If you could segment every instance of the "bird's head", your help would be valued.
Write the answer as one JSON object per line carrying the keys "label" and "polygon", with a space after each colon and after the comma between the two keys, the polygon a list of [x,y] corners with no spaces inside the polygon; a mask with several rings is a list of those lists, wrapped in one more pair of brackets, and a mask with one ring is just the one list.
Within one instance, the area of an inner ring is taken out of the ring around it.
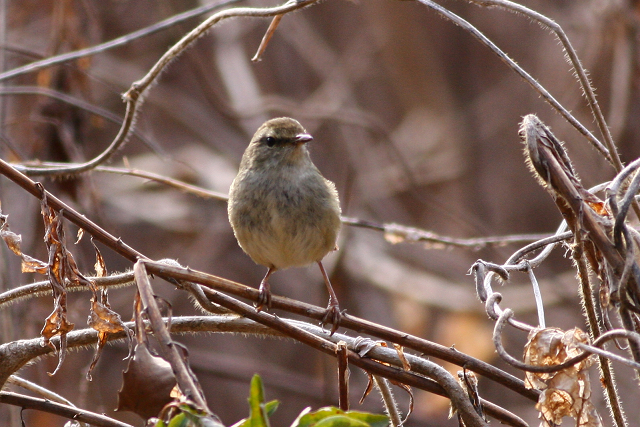
{"label": "bird's head", "polygon": [[269,120],[262,125],[255,133],[247,150],[242,162],[251,160],[255,165],[260,164],[294,164],[298,162],[305,162],[308,158],[308,152],[305,144],[314,139],[297,120],[286,117],[282,117]]}

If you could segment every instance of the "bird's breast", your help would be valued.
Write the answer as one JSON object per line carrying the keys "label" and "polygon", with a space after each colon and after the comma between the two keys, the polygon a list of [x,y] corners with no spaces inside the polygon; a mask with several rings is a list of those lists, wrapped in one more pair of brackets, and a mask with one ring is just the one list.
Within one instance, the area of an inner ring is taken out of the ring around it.
{"label": "bird's breast", "polygon": [[257,263],[282,269],[294,266],[301,266],[320,260],[334,248],[340,223],[339,217],[340,213],[336,195],[332,194],[330,187],[320,174],[294,170],[284,170],[271,180],[262,179],[263,174],[247,174],[234,188],[232,200],[236,206],[230,207],[230,219],[240,245]]}

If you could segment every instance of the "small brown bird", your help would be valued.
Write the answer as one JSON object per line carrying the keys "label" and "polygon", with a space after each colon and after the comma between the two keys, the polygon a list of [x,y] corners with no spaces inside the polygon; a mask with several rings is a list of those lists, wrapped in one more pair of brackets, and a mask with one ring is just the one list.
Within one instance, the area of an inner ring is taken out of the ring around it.
{"label": "small brown bird", "polygon": [[341,225],[340,216],[341,212],[337,190],[332,182],[324,178],[311,160],[306,144],[313,139],[297,120],[285,117],[268,120],[257,130],[243,156],[238,173],[230,188],[228,207],[229,220],[241,248],[258,264],[266,266],[268,270],[260,285],[256,310],[271,306],[269,278],[274,271],[316,262],[320,268],[329,294],[329,303],[322,323],[333,323],[332,334],[337,330],[341,314],[337,298],[321,261],[328,252],[337,249],[336,240]]}

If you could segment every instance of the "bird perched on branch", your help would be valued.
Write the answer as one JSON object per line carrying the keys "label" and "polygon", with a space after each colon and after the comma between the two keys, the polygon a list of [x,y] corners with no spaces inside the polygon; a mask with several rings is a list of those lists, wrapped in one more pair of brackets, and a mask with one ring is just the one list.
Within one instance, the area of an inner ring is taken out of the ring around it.
{"label": "bird perched on branch", "polygon": [[228,207],[229,220],[241,248],[258,264],[266,266],[268,270],[260,285],[256,309],[270,308],[271,299],[269,278],[274,271],[291,267],[307,265],[316,262],[320,268],[329,294],[329,303],[322,323],[333,323],[331,334],[337,330],[341,315],[337,298],[322,263],[323,259],[328,252],[337,249],[336,242],[341,223],[340,218],[341,212],[337,190],[332,182],[324,178],[310,159],[307,144],[313,139],[297,120],[285,117],[268,120],[258,129],[243,155],[238,173],[230,188]]}

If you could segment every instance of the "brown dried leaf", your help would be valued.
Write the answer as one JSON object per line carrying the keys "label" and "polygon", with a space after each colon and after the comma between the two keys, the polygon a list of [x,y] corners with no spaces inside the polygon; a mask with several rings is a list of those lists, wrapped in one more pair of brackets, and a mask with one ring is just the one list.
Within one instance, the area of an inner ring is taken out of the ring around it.
{"label": "brown dried leaf", "polygon": [[22,253],[21,248],[21,235],[14,233],[9,229],[8,220],[8,215],[0,214],[0,236],[4,241],[8,248],[16,255],[22,258],[21,270],[26,273],[35,272],[41,274],[46,274],[47,268],[47,264],[41,261]]}
{"label": "brown dried leaf", "polygon": [[0,214],[0,235],[7,245],[9,249],[17,255],[21,256],[22,254],[20,246],[21,242],[21,236],[12,232],[9,228],[7,220],[9,215]]}
{"label": "brown dried leaf", "polygon": [[[100,301],[96,301],[95,294],[91,301],[92,303],[87,323],[90,327],[98,331],[98,341],[96,350],[91,364],[86,375],[87,379],[91,382],[91,374],[98,361],[106,343],[109,333],[115,333],[125,330],[129,332],[127,327],[122,321],[120,315],[111,309],[108,300],[107,289],[102,289],[100,296]],[[131,339],[130,334],[128,335]]]}
{"label": "brown dried leaf", "polygon": [[94,266],[96,272],[96,276],[99,277],[106,277],[107,275],[107,271],[106,264],[101,254],[92,237],[91,242],[94,248],[96,255],[96,262]]}
{"label": "brown dried leaf", "polygon": [[360,398],[359,403],[360,405],[364,403],[364,401],[369,394],[370,394],[373,389],[374,383],[372,374],[368,372],[366,372],[366,373],[368,377],[368,382],[364,392],[363,393],[362,397]]}
{"label": "brown dried leaf", "polygon": [[594,211],[596,213],[601,216],[604,216],[611,217],[611,214],[608,209],[606,203],[603,202],[598,200],[594,201],[595,200],[587,200],[586,202]]}
{"label": "brown dried leaf", "polygon": [[98,338],[97,347],[93,358],[89,368],[86,374],[87,381],[92,381],[92,372],[95,367],[106,344],[107,343],[108,333],[98,332]]}
{"label": "brown dried leaf", "polygon": [[47,276],[52,289],[54,300],[54,308],[52,313],[46,320],[41,333],[45,344],[50,344],[50,339],[56,335],[60,335],[60,347],[58,351],[58,364],[52,375],[58,371],[64,359],[66,351],[66,336],[75,325],[67,320],[66,281],[70,280],[79,283],[78,270],[72,255],[66,250],[64,234],[64,224],[62,212],[57,212],[48,206],[45,191],[41,188],[43,196],[41,200],[41,211],[45,227],[45,241],[48,252]]}
{"label": "brown dried leaf", "polygon": [[[561,423],[563,417],[567,416],[575,418],[579,427],[601,427],[600,417],[590,400],[591,392],[588,369],[594,362],[594,357],[588,357],[582,361],[561,371],[549,373],[536,373],[526,372],[525,385],[530,388],[535,388],[542,391],[536,407],[540,412],[540,417],[543,421],[542,426],[552,426]],[[543,366],[550,366],[560,364],[582,353],[578,343],[587,343],[587,337],[585,333],[576,328],[565,332],[557,328],[536,329],[530,333],[529,341],[525,346],[524,362],[529,364]]]}
{"label": "brown dried leaf", "polygon": [[410,363],[409,363],[404,354],[403,348],[404,347],[400,345],[395,343],[393,345],[402,364],[405,371],[410,371],[411,369]]}
{"label": "brown dried leaf", "polygon": [[[61,310],[58,302],[56,299],[56,306],[51,314],[45,320],[45,324],[41,332],[41,335],[44,339],[44,345],[49,345],[55,349],[58,353],[58,363],[55,369],[50,375],[55,375],[60,368],[64,360],[66,353],[66,334],[74,328],[74,324],[69,322],[66,317],[66,310]],[[50,340],[56,335],[60,335],[60,348],[57,350]]]}
{"label": "brown dried leaf", "polygon": [[50,339],[57,335],[65,334],[72,330],[73,330],[74,324],[69,322],[63,314],[61,314],[60,310],[56,309],[45,319],[45,324],[42,329],[41,334],[43,336],[45,344],[50,344]]}
{"label": "brown dried leaf", "polygon": [[406,415],[405,418],[402,423],[404,426],[404,424],[412,413],[414,408],[414,396],[410,386],[406,385],[407,384],[399,383],[394,381],[390,381],[393,382],[391,383],[399,387],[409,394],[409,407]]}
{"label": "brown dried leaf", "polygon": [[77,245],[80,242],[84,235],[84,229],[80,228],[79,228],[77,233],[77,237],[75,243],[73,243]]}
{"label": "brown dried leaf", "polygon": [[151,354],[144,343],[138,343],[135,348],[133,357],[129,361],[128,367],[123,373],[123,384],[118,394],[118,404],[117,411],[131,411],[146,419],[157,415],[166,404],[172,401],[171,393],[177,382],[173,374],[170,364],[161,358]]}
{"label": "brown dried leaf", "polygon": [[[93,297],[91,301],[92,303],[90,313],[87,321],[87,325],[99,332],[106,333],[114,333],[123,331],[126,327],[122,321],[120,315],[116,312],[110,309],[108,302],[106,304],[100,301],[96,301]],[[101,291],[106,295],[106,289]]]}
{"label": "brown dried leaf", "polygon": [[24,254],[22,254],[21,272],[26,273],[31,273],[33,272],[41,274],[46,275],[48,270],[48,264],[44,262]]}
{"label": "brown dried leaf", "polygon": [[[476,375],[471,371],[467,371],[466,369],[462,371],[458,371],[458,383],[467,394],[471,403],[478,414],[486,421],[484,411],[479,394],[478,387],[478,380]],[[455,415],[457,411],[455,407],[452,404],[450,407],[449,418],[451,418]],[[462,422],[461,418],[459,422]]]}

